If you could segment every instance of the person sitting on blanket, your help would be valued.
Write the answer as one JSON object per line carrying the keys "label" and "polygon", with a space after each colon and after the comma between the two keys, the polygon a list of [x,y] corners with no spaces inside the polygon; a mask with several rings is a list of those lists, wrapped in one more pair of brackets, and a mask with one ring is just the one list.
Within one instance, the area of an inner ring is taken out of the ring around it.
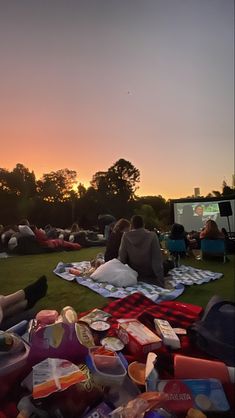
{"label": "person sitting on blanket", "polygon": [[47,277],[42,275],[39,279],[34,282],[23,289],[19,290],[15,293],[4,296],[0,295],[0,329],[4,330],[10,326],[11,326],[23,319],[28,319],[34,316],[28,311],[35,306],[37,301],[44,297],[46,295],[48,287],[47,282]]}
{"label": "person sitting on blanket", "polygon": [[130,227],[130,223],[127,219],[121,218],[116,222],[110,235],[106,246],[106,250],[104,256],[105,262],[106,262],[114,258],[118,258],[118,254],[121,241],[124,232],[125,232],[129,231]]}
{"label": "person sitting on blanket", "polygon": [[138,273],[138,280],[144,281],[164,287],[164,272],[162,256],[158,238],[155,232],[146,230],[144,227],[143,217],[136,215],[131,218],[131,230],[123,234],[119,250],[119,259],[122,263],[127,264]]}

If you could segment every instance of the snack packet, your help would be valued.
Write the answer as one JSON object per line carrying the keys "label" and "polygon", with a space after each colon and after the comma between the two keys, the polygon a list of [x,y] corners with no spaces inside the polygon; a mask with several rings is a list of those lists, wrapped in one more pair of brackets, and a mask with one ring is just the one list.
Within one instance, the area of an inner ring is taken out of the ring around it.
{"label": "snack packet", "polygon": [[33,367],[33,398],[35,399],[49,396],[51,394],[58,391],[65,390],[72,385],[79,382],[83,382],[87,380],[85,373],[80,370],[79,367],[67,360],[59,359],[48,358],[34,366]]}
{"label": "snack packet", "polygon": [[48,412],[48,416],[51,418],[75,418],[82,417],[89,407],[90,408],[102,402],[104,394],[104,388],[101,386],[96,384],[91,373],[88,368],[85,364],[78,364],[79,370],[85,374],[86,378],[85,382],[80,382],[71,386],[64,391],[60,391],[53,394],[45,398],[38,400],[36,406]]}
{"label": "snack packet", "polygon": [[107,321],[110,316],[111,318],[111,315],[110,314],[99,309],[95,308],[86,315],[82,317],[79,318],[79,321],[81,321],[85,322],[90,325],[92,322],[99,321]]}
{"label": "snack packet", "polygon": [[144,392],[139,395],[134,399],[127,403],[127,405],[117,408],[109,415],[113,418],[141,418],[147,410],[152,410],[150,409],[156,408],[162,405],[166,398],[165,394],[157,392]]}

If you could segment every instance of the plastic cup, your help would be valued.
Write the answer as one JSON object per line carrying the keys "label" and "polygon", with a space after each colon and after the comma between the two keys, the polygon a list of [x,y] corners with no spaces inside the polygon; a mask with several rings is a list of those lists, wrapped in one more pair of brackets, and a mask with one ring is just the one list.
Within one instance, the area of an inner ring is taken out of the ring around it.
{"label": "plastic cup", "polygon": [[132,381],[139,386],[141,386],[141,387],[145,385],[145,373],[146,365],[143,363],[141,363],[136,361],[131,363],[130,363],[128,367],[128,374]]}

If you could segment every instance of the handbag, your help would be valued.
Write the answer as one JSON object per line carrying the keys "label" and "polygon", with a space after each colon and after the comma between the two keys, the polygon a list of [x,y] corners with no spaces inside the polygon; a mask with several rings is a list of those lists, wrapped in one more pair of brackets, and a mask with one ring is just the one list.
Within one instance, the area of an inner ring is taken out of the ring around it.
{"label": "handbag", "polygon": [[229,366],[235,366],[235,326],[234,328],[235,320],[235,303],[227,300],[223,300],[215,295],[210,299],[200,320],[195,322],[191,327],[189,331],[191,337],[198,347],[199,348],[209,354],[221,360]]}

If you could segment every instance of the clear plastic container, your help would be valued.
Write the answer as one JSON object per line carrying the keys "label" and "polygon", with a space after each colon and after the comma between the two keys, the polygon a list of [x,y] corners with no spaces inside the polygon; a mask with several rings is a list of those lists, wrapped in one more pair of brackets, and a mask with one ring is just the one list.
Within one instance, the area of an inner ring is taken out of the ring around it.
{"label": "clear plastic container", "polygon": [[29,353],[29,346],[22,340],[24,346],[23,350],[19,352],[12,354],[10,353],[0,357],[0,403],[1,405],[1,400],[5,398],[12,388],[15,383],[22,380],[22,377],[27,369],[27,360]]}
{"label": "clear plastic container", "polygon": [[97,383],[104,385],[122,385],[123,382],[127,373],[127,372],[119,356],[114,351],[112,356],[99,354],[95,354],[97,347],[93,347],[89,349],[90,364],[89,365],[93,374],[94,378]]}
{"label": "clear plastic container", "polygon": [[14,353],[10,352],[0,356],[0,378],[5,377],[11,373],[17,371],[17,370],[22,368],[26,363],[29,352],[29,346],[22,339],[22,349]]}

